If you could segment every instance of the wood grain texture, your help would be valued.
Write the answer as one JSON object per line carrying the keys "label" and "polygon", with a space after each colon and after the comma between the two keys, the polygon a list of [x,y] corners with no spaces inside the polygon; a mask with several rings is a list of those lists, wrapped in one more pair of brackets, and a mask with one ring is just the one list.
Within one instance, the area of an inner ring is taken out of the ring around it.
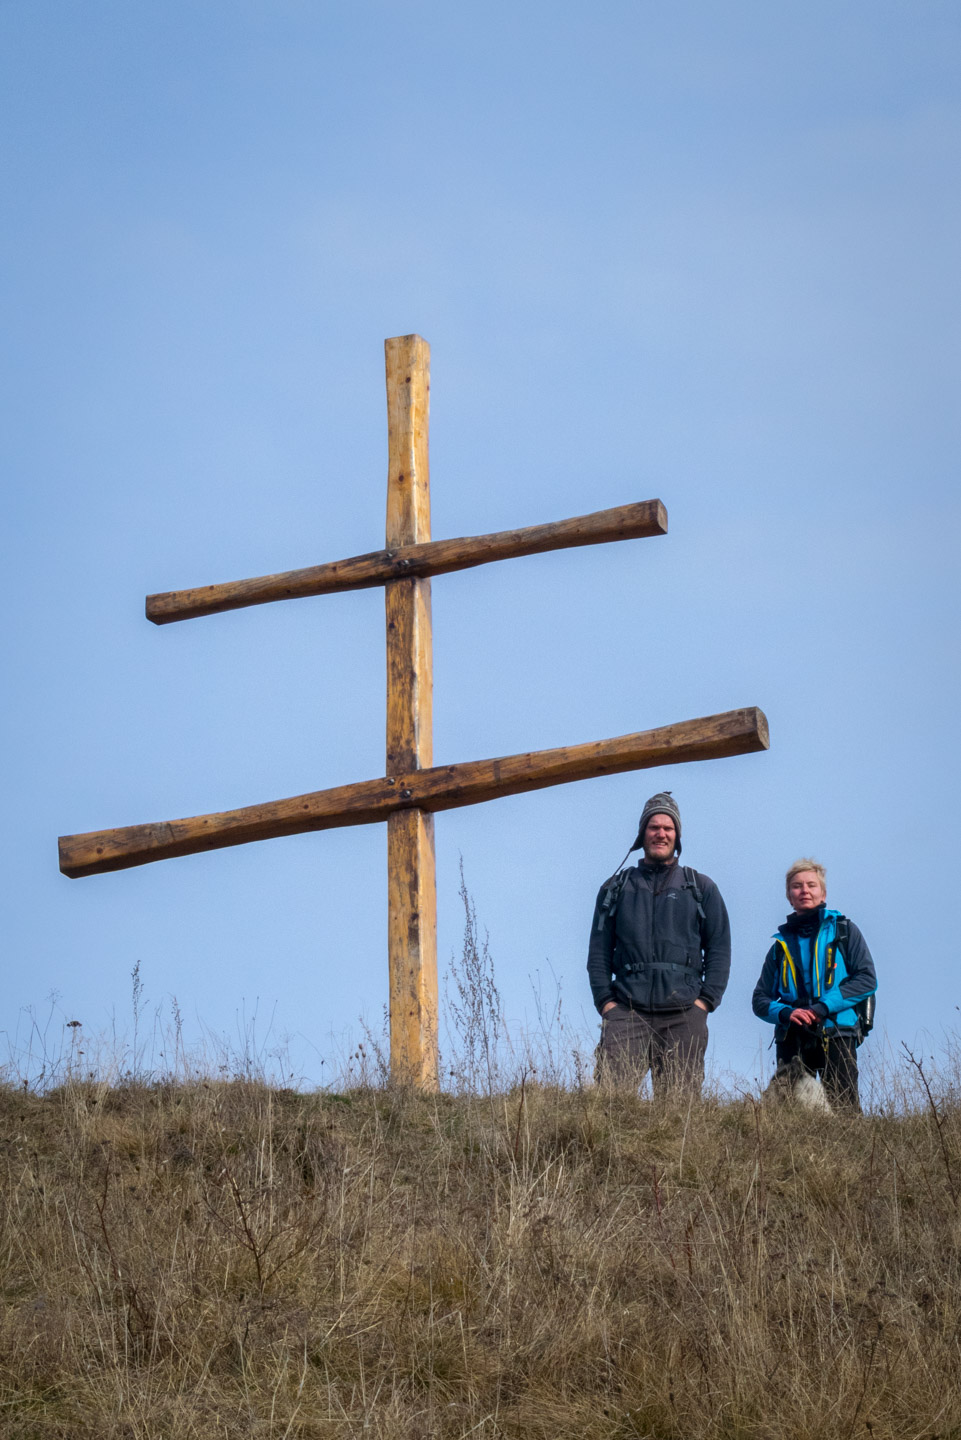
{"label": "wood grain texture", "polygon": [[388,899],[390,922],[388,928],[390,1047],[391,1076],[394,1083],[432,1090],[438,1089],[438,1000],[434,816],[419,808],[398,811],[388,817]]}
{"label": "wood grain texture", "polygon": [[747,708],[587,744],[436,767],[357,783],[236,810],[169,821],[60,837],[60,869],[71,878],[128,868],[168,858],[292,834],[383,821],[396,811],[414,808],[434,812],[573,781],[656,766],[734,756],[768,749],[768,723],[759,708]]}
{"label": "wood grain texture", "polygon": [[[387,548],[430,542],[429,435],[430,349],[420,336],[404,336],[385,341],[388,424],[388,469],[386,537]],[[386,768],[388,774],[429,767],[432,762],[432,642],[430,580],[406,577],[388,582],[385,594],[387,663]]]}
{"label": "wood grain texture", "polygon": [[159,625],[269,602],[376,587],[401,578],[425,578],[503,560],[563,549],[667,534],[667,513],[661,501],[654,498],[547,524],[470,537],[404,544],[334,562],[283,573],[150,595],[146,599],[146,618]]}
{"label": "wood grain texture", "polygon": [[385,598],[387,682],[386,725],[386,770],[388,774],[405,773],[409,770],[429,767],[432,762],[432,642],[430,581],[422,580],[394,581],[386,587]]}
{"label": "wood grain texture", "polygon": [[[419,808],[396,811],[388,819],[388,936],[391,1076],[396,1083],[437,1089],[438,983],[436,945],[436,894],[433,815]],[[430,543],[429,425],[430,349],[420,336],[402,336],[384,342],[388,420],[388,479],[385,541],[388,550]],[[432,764],[432,644],[430,579],[394,578],[385,587],[386,651],[386,774],[418,773]]]}
{"label": "wood grain texture", "polygon": [[388,473],[386,541],[388,549],[430,541],[429,441],[430,347],[420,336],[410,335],[385,340],[389,464]]}

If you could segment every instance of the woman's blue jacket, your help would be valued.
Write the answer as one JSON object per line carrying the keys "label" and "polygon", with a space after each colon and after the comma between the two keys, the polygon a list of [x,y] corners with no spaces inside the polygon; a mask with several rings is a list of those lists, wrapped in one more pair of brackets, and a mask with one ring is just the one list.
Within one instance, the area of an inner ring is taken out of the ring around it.
{"label": "woman's blue jacket", "polygon": [[795,917],[791,916],[776,930],[753,995],[753,1010],[758,1017],[775,1025],[780,1039],[787,1032],[791,1011],[798,1007],[811,1009],[821,1022],[822,1034],[857,1033],[858,1017],[854,1005],[876,991],[877,981],[873,960],[862,933],[852,921],[847,921],[848,939],[843,949],[836,944],[837,923],[841,912],[822,908],[819,928],[811,938],[810,973],[805,973]]}

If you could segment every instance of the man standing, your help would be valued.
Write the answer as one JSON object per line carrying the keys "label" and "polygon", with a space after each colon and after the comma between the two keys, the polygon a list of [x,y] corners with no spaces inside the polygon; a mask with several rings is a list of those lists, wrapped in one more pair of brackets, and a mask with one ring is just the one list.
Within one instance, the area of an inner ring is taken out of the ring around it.
{"label": "man standing", "polygon": [[828,1102],[859,1110],[857,1048],[867,1030],[857,1007],[877,991],[876,973],[870,951],[858,927],[840,913],[826,908],[826,873],[824,867],[812,859],[797,860],[786,874],[786,894],[793,911],[775,933],[752,998],[755,1015],[775,1025],[777,1077],[791,1085],[802,1076],[820,1075]]}
{"label": "man standing", "polygon": [[635,867],[619,870],[600,890],[595,908],[587,967],[595,1006],[602,1016],[599,1075],[617,1083],[639,1084],[650,1067],[656,1094],[675,1083],[701,1091],[708,1034],[707,1017],[720,1003],[729,978],[731,946],[728,915],[718,888],[710,878],[678,863],[681,847],[681,816],[670,792],[659,792],[645,803],[632,851],[642,847],[644,856]]}

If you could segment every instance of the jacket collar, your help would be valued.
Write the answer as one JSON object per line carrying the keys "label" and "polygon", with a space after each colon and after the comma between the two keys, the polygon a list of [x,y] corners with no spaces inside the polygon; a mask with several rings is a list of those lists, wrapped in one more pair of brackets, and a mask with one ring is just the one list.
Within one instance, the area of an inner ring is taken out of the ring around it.
{"label": "jacket collar", "polygon": [[[797,944],[799,932],[799,925],[790,923],[798,919],[796,912],[792,912],[773,934],[772,938],[776,940],[780,938],[785,940],[789,944]],[[837,920],[842,912],[826,908],[823,904],[818,907],[819,922],[812,934],[820,936],[826,926],[830,924],[832,935],[835,931]]]}

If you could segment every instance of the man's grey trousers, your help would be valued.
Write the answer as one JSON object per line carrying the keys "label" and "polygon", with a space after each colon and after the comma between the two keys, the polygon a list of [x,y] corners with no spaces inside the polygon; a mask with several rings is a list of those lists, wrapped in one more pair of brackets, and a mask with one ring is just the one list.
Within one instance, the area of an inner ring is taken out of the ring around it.
{"label": "man's grey trousers", "polygon": [[654,1012],[633,1010],[619,1004],[603,1016],[598,1061],[598,1079],[603,1082],[637,1088],[650,1069],[655,1095],[676,1087],[700,1091],[704,1077],[704,1065],[708,1036],[707,1013],[696,1004],[684,1011]]}

